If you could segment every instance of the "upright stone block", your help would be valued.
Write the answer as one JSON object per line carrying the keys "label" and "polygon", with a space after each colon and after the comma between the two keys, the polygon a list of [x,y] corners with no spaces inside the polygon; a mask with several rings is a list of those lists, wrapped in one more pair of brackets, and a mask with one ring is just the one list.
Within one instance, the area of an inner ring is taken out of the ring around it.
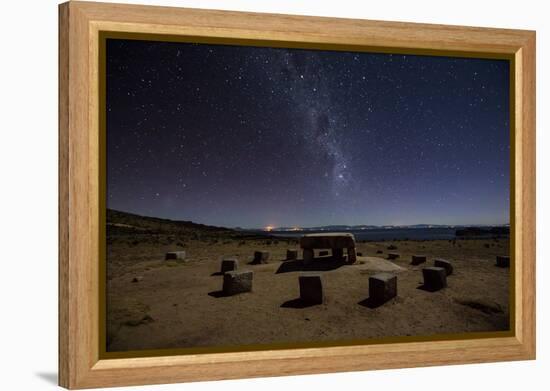
{"label": "upright stone block", "polygon": [[290,249],[288,249],[286,253],[286,260],[296,260],[298,257],[298,250]]}
{"label": "upright stone block", "polygon": [[349,264],[354,264],[357,260],[357,255],[355,247],[350,247],[352,248],[348,248],[347,251],[348,258],[347,260]]}
{"label": "upright stone block", "polygon": [[299,276],[300,298],[303,302],[310,304],[322,304],[324,299],[323,293],[321,277],[319,274],[305,274]]}
{"label": "upright stone block", "polygon": [[394,260],[398,258],[399,258],[400,255],[397,253],[388,253],[388,259],[390,260]]}
{"label": "upright stone block", "polygon": [[314,250],[312,249],[306,248],[304,249],[303,250],[303,259],[304,263],[308,263],[312,261],[314,258]]}
{"label": "upright stone block", "polygon": [[419,265],[426,262],[427,258],[426,256],[422,255],[412,255],[411,265]]}
{"label": "upright stone block", "polygon": [[496,256],[496,266],[506,268],[510,267],[510,257],[508,256]]}
{"label": "upright stone block", "polygon": [[186,257],[186,252],[184,251],[177,251],[173,252],[167,252],[165,255],[165,260],[172,260],[181,261],[185,261]]}
{"label": "upright stone block", "polygon": [[221,264],[221,273],[223,274],[227,272],[237,270],[238,268],[238,260],[235,258],[223,258]]}
{"label": "upright stone block", "polygon": [[450,261],[442,259],[437,259],[435,260],[434,261],[434,266],[437,267],[441,267],[445,269],[446,271],[447,276],[451,275],[453,272],[453,267]]}
{"label": "upright stone block", "polygon": [[224,294],[228,296],[246,292],[250,292],[252,290],[253,276],[253,272],[245,270],[234,270],[234,271],[225,272],[223,282],[223,290]]}
{"label": "upright stone block", "polygon": [[258,264],[264,264],[268,263],[269,257],[270,257],[270,253],[267,251],[256,251],[255,250],[253,263]]}
{"label": "upright stone block", "polygon": [[422,269],[423,276],[424,282],[424,287],[428,290],[432,291],[436,291],[446,287],[447,286],[447,282],[446,278],[447,274],[445,269],[441,267],[427,267]]}
{"label": "upright stone block", "polygon": [[369,299],[373,304],[377,305],[381,305],[397,296],[397,276],[392,274],[382,272],[369,277]]}

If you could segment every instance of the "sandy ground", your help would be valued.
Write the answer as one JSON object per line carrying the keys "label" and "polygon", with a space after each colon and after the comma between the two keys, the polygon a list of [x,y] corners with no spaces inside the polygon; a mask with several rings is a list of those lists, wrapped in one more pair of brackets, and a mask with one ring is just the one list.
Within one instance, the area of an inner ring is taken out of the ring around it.
{"label": "sandy ground", "polygon": [[[317,258],[308,269],[322,273],[325,304],[306,307],[295,304],[299,296],[298,275],[306,270],[301,261],[284,261],[287,248],[298,248],[295,241],[237,240],[171,242],[156,234],[155,240],[111,240],[108,249],[107,312],[108,326],[107,351],[123,351],[143,349],[238,346],[255,344],[339,341],[392,336],[421,336],[452,333],[505,330],[509,329],[509,270],[495,266],[495,255],[508,255],[509,245],[508,239],[443,241],[358,242],[357,250],[363,254],[354,265],[336,265],[328,259]],[[253,292],[220,298],[223,276],[218,274],[221,256],[237,256],[241,269],[254,270]],[[398,297],[376,309],[368,305],[368,277],[382,270],[394,271],[398,277]],[[452,261],[455,271],[448,279],[448,288],[433,293],[418,288],[422,285],[422,266],[433,265],[433,258],[444,258]],[[249,265],[255,250],[270,250],[271,256],[269,264]],[[164,261],[165,251],[187,250],[188,262]],[[410,266],[413,253],[429,256],[426,265]],[[385,260],[388,252],[398,252],[401,257],[395,261]],[[386,249],[391,244],[397,246],[396,250]]]}

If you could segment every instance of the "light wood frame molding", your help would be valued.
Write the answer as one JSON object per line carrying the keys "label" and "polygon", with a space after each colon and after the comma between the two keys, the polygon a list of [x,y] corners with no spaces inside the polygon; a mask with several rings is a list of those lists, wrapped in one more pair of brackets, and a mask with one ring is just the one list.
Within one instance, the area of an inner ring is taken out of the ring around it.
{"label": "light wood frame molding", "polygon": [[[535,32],[530,31],[282,15],[70,1],[59,6],[59,368],[59,385],[69,388],[83,388],[317,373],[531,359],[535,358],[535,48]],[[511,89],[513,102],[511,144],[515,152],[511,167],[512,186],[511,191],[512,265],[512,333],[505,337],[385,343],[363,345],[197,354],[131,358],[101,358],[99,348],[99,236],[100,144],[99,140],[98,55],[99,31],[125,32],[277,42],[283,45],[340,45],[368,50],[420,53],[459,53],[464,56],[508,58],[514,63]]]}

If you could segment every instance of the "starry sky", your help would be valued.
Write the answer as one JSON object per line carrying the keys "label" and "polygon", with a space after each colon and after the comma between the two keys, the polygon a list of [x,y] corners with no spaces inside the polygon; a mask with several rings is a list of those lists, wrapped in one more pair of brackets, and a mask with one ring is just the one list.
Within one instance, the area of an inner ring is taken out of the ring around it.
{"label": "starry sky", "polygon": [[336,224],[402,225],[407,224],[509,224],[510,183],[509,90],[509,61],[503,60],[271,48],[108,39],[106,60],[107,146],[107,207],[145,215],[230,227],[298,226],[303,227]]}

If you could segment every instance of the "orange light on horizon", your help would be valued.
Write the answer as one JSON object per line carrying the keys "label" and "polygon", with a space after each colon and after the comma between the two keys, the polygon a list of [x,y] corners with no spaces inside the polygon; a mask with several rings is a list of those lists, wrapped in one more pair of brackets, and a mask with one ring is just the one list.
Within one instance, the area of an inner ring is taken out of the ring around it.
{"label": "orange light on horizon", "polygon": [[272,231],[274,227],[272,226],[266,226],[265,229],[265,231],[269,232]]}

